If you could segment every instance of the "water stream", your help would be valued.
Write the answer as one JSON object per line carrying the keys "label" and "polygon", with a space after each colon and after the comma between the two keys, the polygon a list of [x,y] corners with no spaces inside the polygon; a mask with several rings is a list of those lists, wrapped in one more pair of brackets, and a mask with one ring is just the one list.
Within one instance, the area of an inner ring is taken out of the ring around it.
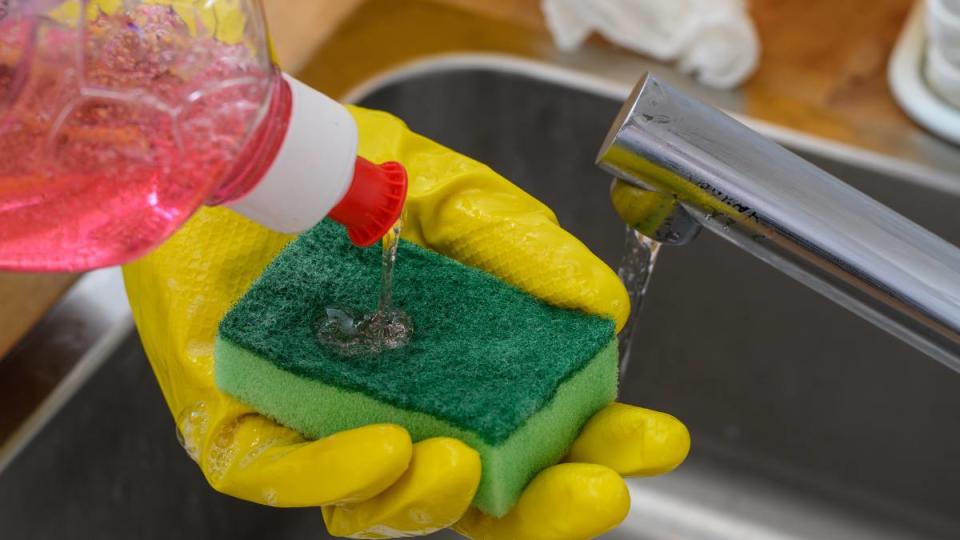
{"label": "water stream", "polygon": [[638,325],[645,294],[661,247],[660,243],[645,236],[628,225],[626,229],[625,250],[618,272],[619,277],[623,282],[628,292],[631,305],[630,317],[619,336],[620,370],[621,378],[625,375],[628,366],[634,338]]}

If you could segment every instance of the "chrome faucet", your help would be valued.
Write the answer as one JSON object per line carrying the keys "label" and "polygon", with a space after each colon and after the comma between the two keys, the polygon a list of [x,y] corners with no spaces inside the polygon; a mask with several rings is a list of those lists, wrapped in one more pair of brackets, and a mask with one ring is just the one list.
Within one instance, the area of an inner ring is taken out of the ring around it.
{"label": "chrome faucet", "polygon": [[667,245],[682,245],[692,240],[705,227],[959,372],[960,368],[960,249],[937,236],[712,107],[698,101],[648,74],[636,87],[621,110],[597,157],[597,165],[616,176],[611,192],[615,207],[628,225]]}

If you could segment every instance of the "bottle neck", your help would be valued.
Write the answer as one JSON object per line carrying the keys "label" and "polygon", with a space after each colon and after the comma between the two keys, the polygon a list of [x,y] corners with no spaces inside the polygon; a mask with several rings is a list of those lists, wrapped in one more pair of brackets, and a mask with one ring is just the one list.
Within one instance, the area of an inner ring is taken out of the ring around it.
{"label": "bottle neck", "polygon": [[220,184],[207,200],[207,204],[212,205],[224,204],[241,198],[251,191],[265,175],[276,158],[287,133],[290,122],[292,109],[292,95],[290,86],[282,75],[278,72],[274,78],[268,108],[265,115],[246,142],[233,165]]}
{"label": "bottle neck", "polygon": [[357,152],[357,127],[350,113],[344,106],[284,73],[280,83],[289,96],[278,92],[276,111],[262,121],[264,133],[257,135],[268,141],[264,149],[255,149],[256,141],[251,141],[253,149],[241,162],[246,163],[228,183],[229,195],[218,199],[234,210],[276,231],[290,233],[302,232],[322,220],[344,197],[352,183]]}
{"label": "bottle neck", "polygon": [[400,217],[407,193],[407,175],[403,166],[395,161],[377,165],[357,156],[357,126],[347,109],[337,102],[292,78],[279,76],[268,113],[247,145],[236,166],[209,203],[225,203],[234,210],[276,231],[294,233],[308,229],[328,215],[345,226],[350,239],[359,246],[368,246],[383,237]]}

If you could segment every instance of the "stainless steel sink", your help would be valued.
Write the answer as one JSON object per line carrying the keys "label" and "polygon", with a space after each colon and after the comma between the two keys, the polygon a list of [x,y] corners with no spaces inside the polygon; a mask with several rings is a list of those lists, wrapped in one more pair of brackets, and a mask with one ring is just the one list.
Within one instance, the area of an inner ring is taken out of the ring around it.
{"label": "stainless steel sink", "polygon": [[[718,238],[705,233],[688,246],[665,249],[653,275],[627,377],[621,384],[621,400],[674,413],[692,429],[694,449],[686,466],[662,479],[635,481],[635,499],[649,500],[652,509],[645,512],[639,500],[627,529],[641,538],[645,529],[687,537],[756,537],[960,537],[960,432],[960,376],[952,372]],[[603,177],[592,161],[622,101],[614,92],[572,88],[570,79],[538,75],[534,66],[497,69],[495,63],[459,70],[450,62],[445,70],[418,69],[394,77],[386,87],[368,91],[361,104],[394,112],[417,131],[488,164],[555,209],[560,222],[609,263],[616,266],[622,253],[623,227],[610,204]],[[951,192],[879,169],[869,170],[815,154],[816,140],[801,155],[955,244],[960,244],[960,170]],[[822,154],[839,154],[827,141],[821,141]]]}
{"label": "stainless steel sink", "polygon": [[[621,385],[621,400],[671,412],[686,422],[694,437],[689,462],[668,476],[630,481],[634,507],[629,518],[610,538],[871,538],[960,538],[960,376],[706,232],[689,246],[664,250],[653,277],[627,376]],[[323,526],[318,511],[262,508],[214,494],[175,441],[173,426],[136,339],[132,335],[0,476],[0,530],[9,538],[217,538],[317,538]],[[448,58],[384,77],[353,94],[360,104],[397,113],[415,130],[487,163],[556,210],[559,220],[612,266],[620,262],[624,228],[612,209],[593,157],[627,91],[507,61],[457,62]],[[960,177],[949,173],[931,176],[896,161],[847,150],[823,141],[791,137],[803,156],[954,243],[960,243]]]}

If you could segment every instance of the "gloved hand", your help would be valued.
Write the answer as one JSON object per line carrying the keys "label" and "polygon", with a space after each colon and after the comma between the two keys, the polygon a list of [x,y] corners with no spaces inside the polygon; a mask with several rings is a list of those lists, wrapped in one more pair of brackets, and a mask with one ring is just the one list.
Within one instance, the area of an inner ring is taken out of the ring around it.
{"label": "gloved hand", "polygon": [[[331,534],[372,538],[424,534],[450,526],[470,538],[588,538],[614,527],[628,512],[629,497],[621,475],[651,475],[671,470],[685,458],[690,438],[684,426],[669,415],[622,404],[609,405],[588,422],[564,463],[546,469],[531,482],[510,514],[497,520],[469,507],[480,477],[479,455],[462,442],[438,437],[413,444],[405,430],[395,425],[371,425],[312,441],[265,418],[216,389],[213,373],[213,345],[219,320],[292,237],[272,232],[225,209],[209,208],[199,211],[181,230],[150,255],[124,268],[127,291],[143,344],[189,455],[198,463],[211,486],[224,493],[255,502],[278,506],[321,506]],[[487,167],[409,131],[401,121],[385,113],[351,107],[360,135],[359,154],[374,162],[396,160],[407,166],[410,182],[404,238],[491,273],[555,305],[587,311],[615,319],[618,330],[625,323],[629,308],[626,294],[616,275],[581,243],[559,227],[551,211]]]}

